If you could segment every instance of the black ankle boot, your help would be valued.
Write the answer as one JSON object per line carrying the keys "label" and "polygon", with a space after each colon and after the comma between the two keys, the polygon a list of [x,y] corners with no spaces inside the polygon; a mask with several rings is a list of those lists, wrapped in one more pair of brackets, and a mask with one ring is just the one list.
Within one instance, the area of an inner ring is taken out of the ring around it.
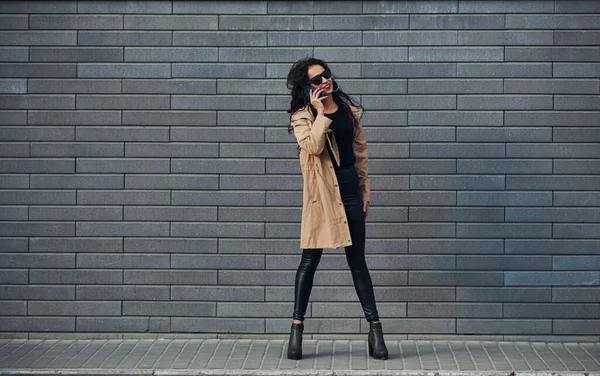
{"label": "black ankle boot", "polygon": [[375,359],[384,360],[388,358],[388,351],[384,341],[382,329],[382,325],[379,321],[379,323],[370,323],[370,329],[368,335],[368,339],[369,355]]}
{"label": "black ankle boot", "polygon": [[287,355],[288,359],[297,360],[302,359],[302,336],[304,327],[303,324],[304,323],[298,324],[293,323],[291,327],[290,339],[289,339]]}

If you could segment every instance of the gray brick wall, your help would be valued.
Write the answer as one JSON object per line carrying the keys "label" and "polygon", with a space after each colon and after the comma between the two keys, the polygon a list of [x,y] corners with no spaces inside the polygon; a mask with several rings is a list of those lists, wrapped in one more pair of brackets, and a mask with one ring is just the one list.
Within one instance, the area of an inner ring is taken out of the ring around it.
{"label": "gray brick wall", "polygon": [[[0,1],[0,336],[35,336],[40,332],[79,333],[194,333],[234,335],[284,334],[288,329],[293,306],[294,271],[299,260],[301,181],[294,138],[287,133],[289,99],[284,79],[293,61],[313,55],[329,61],[342,87],[364,105],[373,192],[371,217],[367,225],[367,252],[385,332],[407,338],[473,335],[493,339],[570,338],[599,341],[598,333],[589,329],[600,321],[600,2],[555,0],[523,1],[170,1]],[[342,251],[327,250],[318,272],[307,316],[317,335],[348,336],[367,331]]]}

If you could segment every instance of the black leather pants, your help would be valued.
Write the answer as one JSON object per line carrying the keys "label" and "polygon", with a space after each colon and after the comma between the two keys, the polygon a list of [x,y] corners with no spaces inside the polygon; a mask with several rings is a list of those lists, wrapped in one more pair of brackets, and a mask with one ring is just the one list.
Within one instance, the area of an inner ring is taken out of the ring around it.
{"label": "black leather pants", "polygon": [[[379,321],[373,289],[372,281],[365,260],[365,220],[362,208],[362,200],[359,188],[357,172],[353,164],[352,166],[336,170],[341,196],[345,209],[353,245],[345,248],[346,259],[351,271],[354,285],[366,318],[368,322]],[[295,301],[293,318],[303,322],[313,284],[314,274],[322,255],[322,249],[304,249],[296,275],[295,284]]]}

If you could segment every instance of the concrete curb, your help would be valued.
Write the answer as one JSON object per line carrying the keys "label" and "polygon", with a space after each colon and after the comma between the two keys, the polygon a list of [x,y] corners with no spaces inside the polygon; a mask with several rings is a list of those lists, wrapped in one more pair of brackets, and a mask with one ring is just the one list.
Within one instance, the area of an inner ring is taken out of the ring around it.
{"label": "concrete curb", "polygon": [[374,376],[600,376],[600,372],[568,371],[439,371],[417,370],[316,370],[312,369],[262,370],[234,369],[230,370],[216,369],[139,369],[13,369],[0,369],[0,376],[55,376],[59,375],[76,376],[269,376],[290,375],[313,376],[357,376],[361,375]]}

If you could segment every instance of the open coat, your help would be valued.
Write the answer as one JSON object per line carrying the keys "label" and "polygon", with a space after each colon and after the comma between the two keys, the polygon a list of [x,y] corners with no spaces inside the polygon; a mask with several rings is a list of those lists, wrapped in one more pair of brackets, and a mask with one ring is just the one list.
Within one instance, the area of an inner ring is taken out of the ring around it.
{"label": "open coat", "polygon": [[[352,242],[333,164],[339,165],[340,156],[333,131],[329,128],[331,120],[321,115],[314,116],[308,104],[290,117],[295,136],[300,147],[300,161],[303,178],[303,203],[301,227],[301,249],[337,248],[351,246]],[[353,150],[355,158],[362,200],[370,201],[370,181],[368,175],[368,154],[366,140],[360,119],[363,111],[355,107],[351,107],[354,115],[357,119],[359,124],[353,144]],[[332,161],[326,148],[326,141],[330,146],[336,161]]]}

